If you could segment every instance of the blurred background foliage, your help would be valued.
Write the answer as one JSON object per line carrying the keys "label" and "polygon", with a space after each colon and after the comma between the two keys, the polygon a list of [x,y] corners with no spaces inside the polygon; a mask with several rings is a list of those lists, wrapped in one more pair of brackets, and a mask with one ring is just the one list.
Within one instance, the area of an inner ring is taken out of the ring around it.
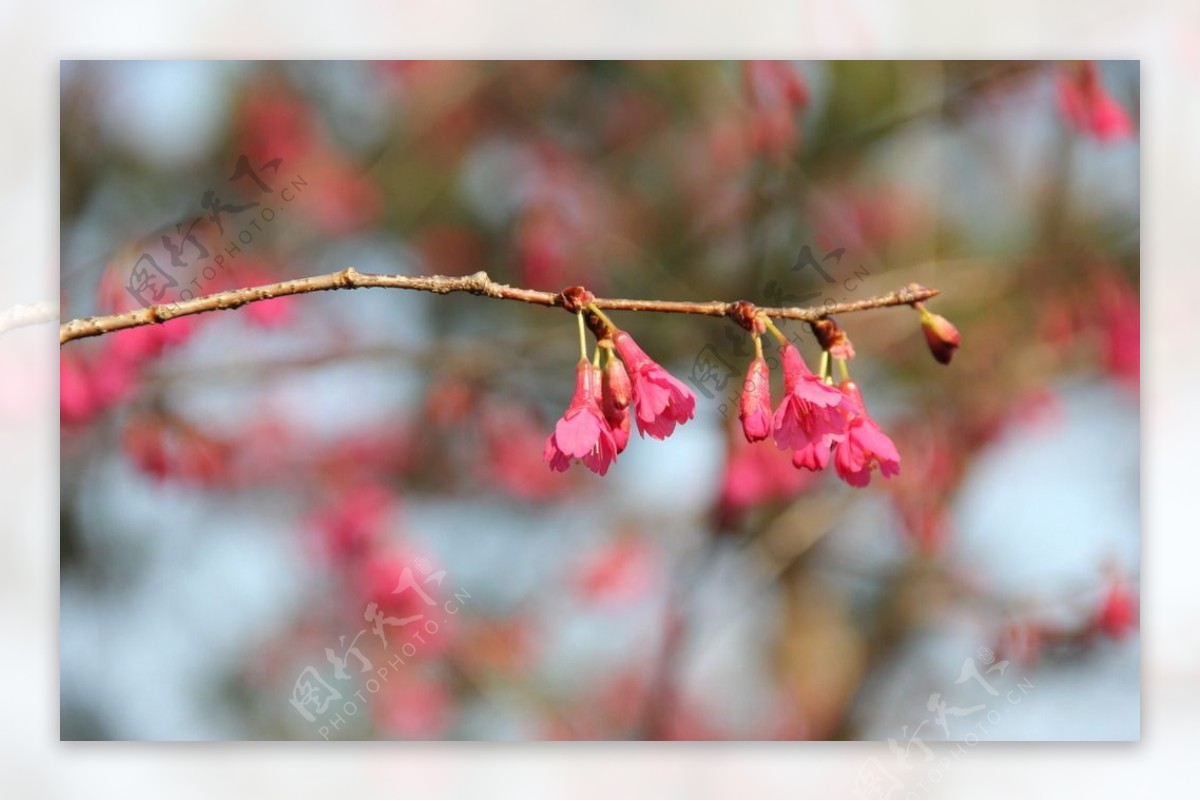
{"label": "blurred background foliage", "polygon": [[[619,314],[647,351],[698,391],[697,418],[664,442],[636,441],[606,478],[546,469],[541,444],[572,393],[576,327],[562,312],[477,298],[368,290],[291,297],[73,343],[62,349],[62,735],[64,739],[361,738],[893,738],[899,772],[922,760],[921,738],[1126,739],[1137,736],[1139,100],[1136,62],[804,62],[63,63],[62,71],[61,240],[63,318],[118,311],[232,288],[336,271],[472,274],[545,291],[582,283],[601,296],[809,305],[865,298],[918,282],[944,292],[931,306],[957,324],[965,344],[948,369],[929,358],[915,312],[893,308],[842,317],[859,355],[851,366],[872,411],[902,452],[902,475],[860,491],[796,469],[770,445],[745,446],[733,410],[751,350],[745,333],[726,321],[683,315]],[[962,680],[969,659],[995,688],[1031,686],[1020,705]],[[398,622],[428,612],[419,624],[373,629],[372,613]],[[808,331],[789,325],[811,362],[818,352]],[[406,567],[422,592],[392,593]],[[973,727],[995,708],[1004,714],[986,733]],[[405,638],[436,617],[421,643]]]}

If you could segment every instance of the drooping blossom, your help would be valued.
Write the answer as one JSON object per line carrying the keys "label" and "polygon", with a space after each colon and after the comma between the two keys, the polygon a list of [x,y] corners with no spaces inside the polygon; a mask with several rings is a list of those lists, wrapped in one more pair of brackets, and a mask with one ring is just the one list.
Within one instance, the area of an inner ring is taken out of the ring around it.
{"label": "drooping blossom", "polygon": [[771,406],[769,369],[765,361],[761,356],[751,362],[743,387],[740,403],[740,418],[742,425],[742,430],[747,442],[753,443],[766,439],[771,433],[773,420]]}
{"label": "drooping blossom", "polygon": [[806,446],[792,453],[792,462],[794,467],[815,472],[819,472],[827,467],[834,446],[844,438],[844,432],[831,432],[823,434],[809,442]]}
{"label": "drooping blossom", "polygon": [[696,398],[688,388],[645,354],[629,334],[619,330],[613,337],[613,342],[628,370],[632,383],[632,396],[639,433],[661,440],[672,434],[677,424],[682,424],[693,418]]}
{"label": "drooping blossom", "polygon": [[851,408],[846,425],[844,437],[837,443],[834,455],[835,468],[842,479],[853,486],[862,487],[869,484],[872,471],[877,464],[881,474],[885,478],[899,474],[900,455],[894,444],[867,413],[858,386],[847,380],[840,388],[850,400]]}
{"label": "drooping blossom", "polygon": [[631,432],[631,418],[628,407],[632,401],[632,386],[627,372],[621,360],[614,357],[606,364],[601,383],[601,408],[612,431],[618,455],[626,448]]}
{"label": "drooping blossom", "polygon": [[1128,138],[1133,132],[1132,124],[1126,112],[1108,92],[1101,81],[1099,70],[1093,61],[1085,61],[1067,68],[1060,76],[1058,84],[1058,100],[1064,116],[1071,125],[1081,132],[1089,135],[1102,142]]}
{"label": "drooping blossom", "polygon": [[601,371],[582,358],[578,364],[576,392],[563,417],[558,421],[554,432],[547,438],[543,452],[543,459],[556,471],[565,471],[573,460],[580,460],[589,469],[603,476],[617,456],[617,448],[612,430],[599,405]]}
{"label": "drooping blossom", "polygon": [[785,383],[784,397],[774,415],[773,422],[776,444],[782,450],[798,451],[827,435],[838,434],[845,430],[846,419],[842,412],[846,399],[843,393],[825,383],[809,370],[798,350],[789,342],[781,349]]}

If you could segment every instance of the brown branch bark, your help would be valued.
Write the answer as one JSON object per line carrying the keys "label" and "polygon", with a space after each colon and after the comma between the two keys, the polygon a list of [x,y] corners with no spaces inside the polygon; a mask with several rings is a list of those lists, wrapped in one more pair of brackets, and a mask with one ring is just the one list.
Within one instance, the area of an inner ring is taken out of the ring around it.
{"label": "brown branch bark", "polygon": [[[562,306],[561,296],[556,293],[513,287],[495,282],[484,271],[465,276],[409,276],[360,273],[352,267],[340,272],[260,286],[226,291],[169,304],[156,305],[118,314],[74,319],[60,327],[60,345],[70,341],[140,326],[159,323],[182,316],[237,308],[246,304],[284,296],[331,290],[382,287],[446,294],[460,292],[551,307]],[[912,285],[889,294],[852,302],[813,307],[775,307],[758,309],[769,317],[812,322],[828,315],[910,304],[926,300],[939,294],[939,290]],[[697,302],[620,299],[595,299],[595,305],[604,310],[680,313],[726,317],[739,304],[719,301]]]}

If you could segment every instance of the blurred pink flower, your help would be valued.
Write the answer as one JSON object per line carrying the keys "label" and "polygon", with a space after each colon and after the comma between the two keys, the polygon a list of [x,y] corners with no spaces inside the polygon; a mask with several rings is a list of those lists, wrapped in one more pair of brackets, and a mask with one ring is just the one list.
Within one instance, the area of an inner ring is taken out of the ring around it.
{"label": "blurred pink flower", "polygon": [[64,353],[60,361],[60,420],[63,425],[75,425],[88,422],[111,405],[121,402],[133,391],[137,375],[137,366],[127,359],[113,355],[113,349],[110,345],[96,355],[95,359],[89,362],[73,353]]}
{"label": "blurred pink flower", "polygon": [[565,471],[573,460],[581,460],[587,468],[603,476],[617,457],[617,448],[611,428],[599,406],[601,376],[599,370],[582,358],[577,367],[577,385],[574,397],[563,416],[556,425],[555,431],[547,438],[543,452],[543,459],[556,471]]}
{"label": "blurred pink flower", "polygon": [[1090,135],[1100,141],[1111,141],[1129,138],[1133,133],[1133,128],[1127,113],[1108,92],[1101,81],[1098,68],[1093,61],[1086,61],[1066,67],[1059,77],[1058,96],[1061,109],[1068,122],[1081,132]]}
{"label": "blurred pink flower", "polygon": [[[440,586],[435,582],[425,580],[434,573],[434,568],[427,558],[402,546],[390,544],[385,549],[377,547],[357,569],[353,581],[364,603],[374,604],[380,614],[401,620],[429,613],[436,606],[440,593]],[[392,625],[397,634],[402,634],[405,626],[415,625],[397,623]]]}
{"label": "blurred pink flower", "polygon": [[541,458],[537,449],[543,440],[540,424],[529,411],[517,406],[489,405],[484,408],[482,424],[484,457],[481,462],[484,477],[498,488],[517,498],[534,501],[546,500],[555,497],[570,487],[570,483],[557,474],[540,469]]}
{"label": "blurred pink flower", "polygon": [[636,419],[639,433],[661,440],[672,434],[677,424],[682,424],[693,418],[695,406],[695,397],[689,389],[646,355],[627,332],[618,331],[612,339],[631,376],[633,401],[636,408]]}
{"label": "blurred pink flower", "polygon": [[110,335],[109,355],[113,358],[131,361],[135,363],[158,357],[168,348],[181,344],[191,337],[200,323],[198,317],[180,317],[161,323],[117,331]]}
{"label": "blurred pink flower", "polygon": [[390,736],[420,739],[437,739],[444,736],[454,714],[454,699],[444,682],[412,670],[398,672],[384,686],[384,691],[379,693],[375,714],[381,730]]}
{"label": "blurred pink flower", "polygon": [[[247,304],[244,308],[244,312],[252,323],[264,328],[270,328],[285,324],[293,318],[295,304],[297,300],[294,296],[283,296]],[[257,286],[270,284],[282,279],[268,263],[250,259],[236,261],[236,268],[227,270],[227,285],[211,287],[213,291]]]}
{"label": "blurred pink flower", "polygon": [[816,478],[814,474],[794,469],[788,453],[771,447],[755,446],[746,442],[744,437],[734,433],[730,437],[730,450],[721,482],[718,505],[718,516],[722,525],[733,525],[742,513],[769,502],[791,498],[811,485]]}
{"label": "blurred pink flower", "polygon": [[784,61],[747,61],[742,64],[743,85],[751,105],[751,113],[748,123],[748,136],[750,148],[755,151],[775,156],[782,156],[792,147],[797,128],[794,114],[807,105],[809,97],[807,86],[794,64]]}
{"label": "blurred pink flower", "polygon": [[641,599],[655,587],[658,569],[654,553],[643,539],[633,536],[619,536],[615,540],[607,542],[586,556],[578,574],[579,586],[585,596],[598,603],[624,603]]}
{"label": "blurred pink flower", "polygon": [[68,353],[64,353],[60,360],[60,416],[62,424],[69,425],[86,422],[92,418],[99,406],[85,366],[81,360]]}
{"label": "blurred pink flower", "polygon": [[1105,366],[1111,375],[1136,390],[1140,379],[1140,301],[1136,290],[1124,276],[1114,269],[1100,268],[1093,280],[1096,303],[1104,350]]}
{"label": "blurred pink flower", "polygon": [[165,428],[159,423],[154,421],[140,421],[127,426],[122,433],[122,450],[138,469],[160,480],[164,479],[171,472],[172,460],[168,453]]}
{"label": "blurred pink flower", "polygon": [[1138,625],[1138,599],[1125,580],[1119,576],[1111,579],[1107,588],[1100,607],[1094,619],[1094,626],[1101,633],[1113,639],[1121,639]]}
{"label": "blurred pink flower", "polygon": [[392,494],[377,484],[355,484],[340,495],[332,506],[318,514],[314,525],[320,534],[322,549],[329,558],[341,560],[362,556],[369,552],[385,533],[389,517],[394,510]]}

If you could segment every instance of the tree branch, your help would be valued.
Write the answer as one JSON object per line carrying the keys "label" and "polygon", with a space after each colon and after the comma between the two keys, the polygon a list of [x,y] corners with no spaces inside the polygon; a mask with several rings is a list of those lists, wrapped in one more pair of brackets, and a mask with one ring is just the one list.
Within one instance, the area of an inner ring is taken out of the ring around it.
{"label": "tree branch", "polygon": [[[460,292],[551,307],[564,305],[560,294],[513,287],[495,282],[483,271],[467,276],[409,276],[360,273],[352,267],[340,272],[260,286],[226,291],[169,304],[155,305],[119,314],[75,319],[63,324],[60,329],[60,345],[75,340],[140,326],[160,323],[179,317],[219,310],[235,309],[246,304],[280,297],[321,291],[375,287],[394,288],[445,294]],[[890,294],[852,302],[805,308],[799,307],[759,308],[768,317],[812,322],[825,316],[922,302],[939,294],[939,290],[911,285]],[[605,310],[698,314],[710,316],[727,316],[738,304],[718,301],[698,302],[617,299],[595,299],[595,305]]]}

